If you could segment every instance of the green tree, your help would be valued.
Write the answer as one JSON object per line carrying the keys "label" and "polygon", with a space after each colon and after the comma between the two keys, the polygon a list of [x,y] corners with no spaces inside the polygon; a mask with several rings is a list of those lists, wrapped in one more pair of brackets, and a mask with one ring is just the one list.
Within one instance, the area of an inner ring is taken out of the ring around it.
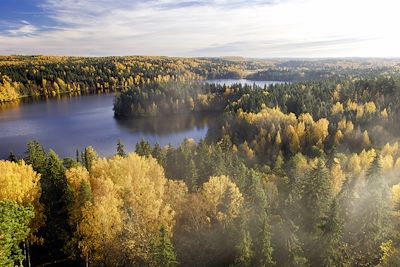
{"label": "green tree", "polygon": [[342,239],[342,231],[343,223],[339,216],[339,208],[335,199],[330,206],[328,213],[322,218],[321,223],[319,227],[321,231],[320,237],[316,240],[315,245],[318,249],[313,252],[315,252],[311,263],[314,266],[328,266],[326,267],[340,266],[344,264],[345,258],[342,253],[343,248]]}
{"label": "green tree", "polygon": [[24,256],[21,250],[21,243],[25,241],[28,238],[30,231],[29,225],[34,216],[34,212],[32,206],[24,207],[12,201],[4,200],[0,200],[0,265],[6,267],[23,266]]}
{"label": "green tree", "polygon": [[117,155],[118,155],[122,157],[126,157],[127,155],[124,149],[124,144],[120,141],[122,140],[118,140],[117,145]]}
{"label": "green tree", "polygon": [[156,159],[160,165],[164,167],[165,169],[166,161],[166,157],[165,153],[159,144],[160,143],[156,143],[153,148],[151,153],[152,157]]}
{"label": "green tree", "polygon": [[262,216],[261,215],[259,219],[258,234],[258,241],[255,245],[255,262],[253,266],[258,266],[263,267],[272,266],[276,265],[272,258],[273,248],[271,242],[271,235],[269,223],[268,223],[266,215]]}
{"label": "green tree", "polygon": [[44,249],[48,251],[48,255],[53,258],[63,257],[62,249],[64,245],[69,238],[70,234],[70,230],[68,224],[68,209],[70,198],[65,175],[65,169],[62,162],[54,151],[50,150],[47,156],[45,170],[42,174],[41,182],[42,194],[40,200],[44,207],[46,219],[46,225],[41,231],[44,238]]}
{"label": "green tree", "polygon": [[234,266],[242,267],[251,267],[254,254],[252,250],[253,245],[250,233],[245,227],[247,226],[242,224],[241,226],[240,224],[240,238],[237,242],[237,254],[238,254],[234,262]]}
{"label": "green tree", "polygon": [[356,234],[356,247],[354,251],[359,253],[354,254],[357,265],[363,265],[368,266],[378,264],[381,257],[380,249],[380,245],[385,241],[389,234],[391,225],[387,222],[390,220],[389,213],[390,209],[389,204],[390,203],[389,196],[390,198],[387,182],[382,174],[379,157],[376,156],[369,169],[366,176],[366,185],[361,197],[356,220],[357,227],[359,230]]}
{"label": "green tree", "polygon": [[139,154],[138,155],[147,157],[151,156],[152,151],[151,146],[147,140],[146,142],[143,138],[139,143],[136,144],[135,153]]}
{"label": "green tree", "polygon": [[167,230],[163,227],[160,230],[159,239],[156,246],[155,251],[155,261],[157,265],[157,266],[170,267],[177,266],[178,264],[173,246],[168,234]]}
{"label": "green tree", "polygon": [[10,151],[8,158],[8,161],[15,162],[19,161],[18,160],[17,156],[12,152],[14,151]]}
{"label": "green tree", "polygon": [[85,148],[82,158],[82,163],[86,168],[86,169],[90,171],[92,166],[92,162],[98,158],[98,154],[97,153],[92,146],[90,146]]}
{"label": "green tree", "polygon": [[39,142],[32,140],[34,141],[29,141],[27,145],[27,150],[25,153],[25,157],[24,159],[26,163],[32,165],[33,169],[41,174],[44,173],[46,165],[46,154],[43,148]]}
{"label": "green tree", "polygon": [[327,170],[322,160],[318,160],[317,166],[311,170],[308,177],[305,180],[303,186],[303,190],[300,202],[302,209],[302,224],[306,233],[311,234],[315,234],[318,230],[318,226],[320,223],[322,218],[328,210],[332,197],[332,191],[330,182]]}

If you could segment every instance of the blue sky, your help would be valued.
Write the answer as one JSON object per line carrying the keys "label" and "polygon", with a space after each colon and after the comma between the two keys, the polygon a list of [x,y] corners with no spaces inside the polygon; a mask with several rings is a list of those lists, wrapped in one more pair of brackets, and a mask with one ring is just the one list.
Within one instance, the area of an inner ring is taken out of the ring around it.
{"label": "blue sky", "polygon": [[84,55],[89,56],[124,55],[210,56],[239,56],[264,58],[269,57],[343,57],[355,56],[382,57],[400,56],[400,38],[397,33],[399,23],[396,15],[400,7],[397,0],[281,0],[137,0],[0,0],[0,54]]}

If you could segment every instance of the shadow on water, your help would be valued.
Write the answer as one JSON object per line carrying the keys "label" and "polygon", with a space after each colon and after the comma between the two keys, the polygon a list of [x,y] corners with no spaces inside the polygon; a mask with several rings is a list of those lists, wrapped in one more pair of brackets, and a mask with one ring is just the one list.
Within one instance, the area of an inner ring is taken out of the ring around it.
{"label": "shadow on water", "polygon": [[166,116],[157,117],[141,118],[130,119],[116,120],[118,126],[122,129],[127,130],[133,134],[138,133],[161,136],[160,137],[182,132],[188,131],[194,128],[199,129],[207,129],[208,127],[216,122],[218,114],[204,113],[206,114],[185,114]]}
{"label": "shadow on water", "polygon": [[133,151],[137,142],[144,138],[152,144],[158,143],[162,146],[169,145],[177,146],[186,138],[191,138],[197,141],[206,138],[209,125],[214,123],[217,118],[217,114],[188,114],[125,120],[115,120],[112,109],[114,94],[103,94],[88,96],[63,96],[58,99],[53,98],[45,99],[29,99],[0,105],[0,158],[6,158],[11,150],[21,157],[26,149],[26,145],[29,140],[38,140],[46,149],[53,148],[61,157],[74,156],[77,149],[81,150],[90,145],[94,147],[101,156],[110,156],[115,153],[116,145],[118,138],[124,142],[127,151]]}

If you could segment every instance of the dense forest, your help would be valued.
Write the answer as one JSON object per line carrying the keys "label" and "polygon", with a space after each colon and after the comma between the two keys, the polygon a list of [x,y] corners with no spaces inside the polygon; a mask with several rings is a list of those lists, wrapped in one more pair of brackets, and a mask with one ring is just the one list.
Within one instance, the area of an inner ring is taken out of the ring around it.
{"label": "dense forest", "polygon": [[[120,58],[88,59],[76,58],[8,57],[0,67],[4,84],[33,92],[54,89],[54,78],[63,80],[66,86],[74,84],[83,90],[119,90],[114,105],[115,118],[126,120],[131,117],[156,116],[166,123],[170,114],[211,112],[219,115],[216,123],[209,128],[206,139],[197,143],[189,138],[177,147],[152,145],[144,139],[133,148],[126,148],[118,139],[114,156],[103,158],[90,146],[68,158],[61,159],[53,150],[46,151],[37,141],[28,142],[25,155],[10,154],[9,158],[0,162],[0,266],[58,265],[71,266],[327,266],[400,266],[400,150],[399,145],[400,79],[398,62],[352,61],[244,61],[236,58],[224,59]],[[290,82],[262,87],[236,84],[230,86],[207,83],[201,80],[229,75],[231,71],[259,73],[262,68],[287,69],[291,76]],[[305,68],[317,76],[300,79],[291,70]],[[131,73],[137,71],[140,82],[130,82]]]}
{"label": "dense forest", "polygon": [[329,78],[355,76],[359,77],[400,74],[400,60],[358,59],[336,59],[307,61],[297,60],[268,60],[237,58],[186,58],[134,56],[126,57],[73,57],[37,56],[0,56],[0,103],[14,100],[29,96],[54,97],[63,94],[75,95],[108,92],[123,91],[134,86],[142,86],[155,83],[191,81],[208,79],[231,78],[235,79],[242,78],[254,80],[285,81],[289,82],[311,80],[321,80]]}

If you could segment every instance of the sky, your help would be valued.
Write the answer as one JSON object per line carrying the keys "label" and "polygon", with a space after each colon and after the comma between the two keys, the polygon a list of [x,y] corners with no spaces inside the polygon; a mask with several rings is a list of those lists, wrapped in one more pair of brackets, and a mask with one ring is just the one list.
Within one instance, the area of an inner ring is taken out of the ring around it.
{"label": "sky", "polygon": [[253,58],[314,57],[400,57],[400,41],[398,13],[400,9],[400,1],[395,0],[226,0],[40,0],[0,0],[0,55],[21,54],[67,55],[85,56],[134,55],[154,55],[196,57],[240,56]]}

